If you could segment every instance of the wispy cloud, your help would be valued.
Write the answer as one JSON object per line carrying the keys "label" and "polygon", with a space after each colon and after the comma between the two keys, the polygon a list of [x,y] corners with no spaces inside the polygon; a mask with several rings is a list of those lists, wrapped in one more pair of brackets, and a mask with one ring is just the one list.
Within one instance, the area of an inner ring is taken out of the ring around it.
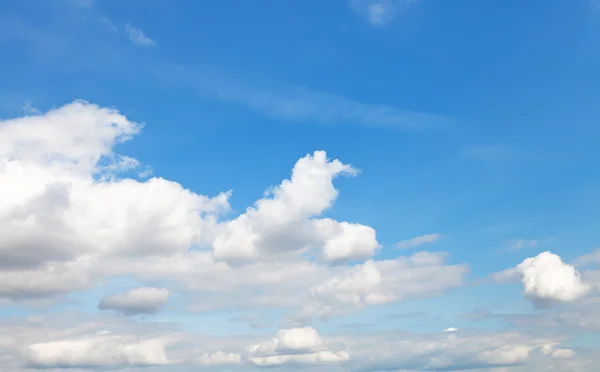
{"label": "wispy cloud", "polygon": [[506,249],[509,250],[520,250],[520,249],[536,247],[539,243],[537,239],[514,239],[507,242]]}
{"label": "wispy cloud", "polygon": [[398,249],[407,249],[417,247],[426,244],[434,243],[441,238],[441,235],[437,233],[432,234],[427,234],[413,238],[397,242],[395,246]]}
{"label": "wispy cloud", "polygon": [[128,22],[125,27],[130,40],[135,44],[142,47],[148,47],[156,45],[155,41],[148,37],[144,33],[141,29],[135,27]]}
{"label": "wispy cloud", "polygon": [[443,116],[406,110],[389,105],[365,103],[335,94],[313,90],[309,88],[287,84],[272,84],[256,81],[248,83],[239,80],[215,68],[204,66],[188,67],[171,64],[159,64],[154,70],[154,74],[166,84],[180,84],[207,98],[214,98],[242,105],[254,111],[275,119],[292,122],[336,125],[340,124],[361,125],[371,127],[384,127],[409,130],[420,130],[440,127],[449,124],[451,120]]}
{"label": "wispy cloud", "polygon": [[22,108],[22,110],[25,114],[30,115],[37,115],[41,113],[41,111],[33,106],[30,102],[25,102],[25,103]]}
{"label": "wispy cloud", "polygon": [[382,27],[386,25],[394,19],[398,13],[408,6],[421,0],[350,0],[350,7],[356,12],[362,16],[374,27]]}
{"label": "wispy cloud", "polygon": [[[0,34],[12,39],[19,38],[31,45],[40,54],[40,58],[53,59],[60,58],[61,63],[73,63],[68,57],[76,53],[80,64],[82,60],[94,58],[94,65],[98,68],[110,68],[112,72],[130,78],[135,75],[139,79],[151,79],[164,86],[175,87],[204,99],[220,100],[244,107],[257,113],[282,122],[331,125],[351,125],[402,130],[424,130],[452,125],[454,121],[441,115],[410,110],[392,105],[358,101],[352,98],[333,93],[314,90],[307,87],[282,83],[273,83],[265,79],[244,80],[212,66],[204,65],[187,66],[145,56],[140,56],[129,49],[111,45],[113,39],[105,39],[95,45],[93,55],[79,53],[80,49],[90,47],[66,34],[42,31],[29,27],[22,27],[17,34],[13,31],[18,27],[11,27],[5,22],[0,22],[1,29],[10,28],[13,32]],[[85,25],[106,28],[111,25],[94,22]],[[131,37],[133,25],[129,24],[124,35]],[[103,59],[103,63],[98,63],[98,58]]]}
{"label": "wispy cloud", "polygon": [[107,17],[105,16],[99,16],[98,19],[99,23],[101,24],[112,31],[113,32],[117,34],[121,33],[120,32],[116,25]]}

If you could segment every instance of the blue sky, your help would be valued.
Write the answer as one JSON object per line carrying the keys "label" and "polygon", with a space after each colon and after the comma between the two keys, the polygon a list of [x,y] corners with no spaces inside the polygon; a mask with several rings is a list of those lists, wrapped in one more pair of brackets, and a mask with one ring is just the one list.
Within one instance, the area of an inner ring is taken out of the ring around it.
{"label": "blue sky", "polygon": [[[585,335],[584,329],[600,330],[594,310],[600,281],[598,241],[600,168],[596,163],[600,88],[600,5],[597,1],[355,0],[310,1],[10,0],[0,3],[1,82],[0,91],[0,197],[0,293],[0,354],[11,372],[34,368],[141,369],[154,365],[167,370],[255,370],[270,364],[282,370],[312,368],[326,371],[437,370],[546,371],[592,371],[599,340]],[[25,336],[14,339],[15,328]]]}

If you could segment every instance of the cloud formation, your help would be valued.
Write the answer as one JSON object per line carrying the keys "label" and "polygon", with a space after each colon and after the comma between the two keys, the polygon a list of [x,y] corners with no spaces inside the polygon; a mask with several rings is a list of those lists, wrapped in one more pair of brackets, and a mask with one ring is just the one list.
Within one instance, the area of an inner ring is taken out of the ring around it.
{"label": "cloud formation", "polygon": [[116,310],[126,315],[149,314],[154,314],[167,302],[170,295],[169,289],[164,288],[143,287],[130,290],[119,294],[106,296],[98,303],[98,308],[102,310]]}
{"label": "cloud formation", "polygon": [[[194,311],[233,308],[280,311],[288,322],[302,323],[284,326],[272,336],[258,335],[206,336],[163,323],[136,322],[134,317],[115,317],[109,312],[99,312],[91,320],[70,316],[53,326],[57,319],[31,318],[18,323],[0,321],[0,360],[14,370],[27,366],[33,368],[115,369],[160,366],[174,370],[190,368],[293,367],[312,366],[325,372],[353,368],[369,371],[390,369],[443,370],[537,365],[546,367],[551,362],[584,371],[585,351],[561,346],[562,337],[534,336],[512,332],[487,334],[460,327],[430,334],[391,333],[347,334],[319,334],[313,319],[331,319],[370,307],[436,295],[465,284],[470,265],[449,263],[447,253],[420,252],[383,259],[377,257],[380,247],[373,227],[322,216],[338,198],[337,178],[359,176],[358,169],[319,151],[301,157],[292,168],[291,175],[237,216],[230,218],[229,191],[209,197],[159,177],[141,180],[134,176],[140,162],[117,152],[118,144],[131,140],[144,127],[118,112],[79,100],[48,112],[0,122],[0,183],[3,187],[0,209],[0,298],[11,301],[50,299],[95,287],[115,278],[127,278],[141,284],[137,287],[96,299],[99,308],[128,315],[157,314],[175,291],[185,295]],[[536,302],[574,303],[591,291],[586,278],[556,255],[546,252],[500,274],[507,279],[522,279],[525,295]],[[552,321],[574,327],[597,327],[594,311],[581,309],[557,315]],[[410,247],[437,241],[439,234],[430,234],[403,242]],[[595,254],[579,259],[582,264],[595,263]],[[159,281],[162,287],[148,286]]]}
{"label": "cloud formation", "polygon": [[129,38],[131,42],[141,47],[148,47],[155,46],[156,42],[147,36],[145,34],[141,29],[134,26],[127,22],[125,26],[125,29]]}
{"label": "cloud formation", "polygon": [[546,306],[555,302],[571,302],[580,299],[591,289],[590,285],[583,282],[580,274],[573,265],[565,264],[559,256],[547,251],[539,254],[535,257],[526,259],[514,268],[495,274],[492,277],[495,281],[504,282],[520,278],[523,286],[523,293],[525,297],[531,300],[538,306]]}
{"label": "cloud formation", "polygon": [[427,234],[413,238],[397,242],[395,246],[399,249],[407,249],[417,247],[422,245],[427,244],[433,243],[437,241],[441,238],[441,234],[435,233],[433,234]]}
{"label": "cloud formation", "polygon": [[394,19],[397,15],[399,13],[409,6],[419,1],[420,0],[350,0],[350,7],[356,12],[367,20],[369,24],[375,27],[384,27]]}

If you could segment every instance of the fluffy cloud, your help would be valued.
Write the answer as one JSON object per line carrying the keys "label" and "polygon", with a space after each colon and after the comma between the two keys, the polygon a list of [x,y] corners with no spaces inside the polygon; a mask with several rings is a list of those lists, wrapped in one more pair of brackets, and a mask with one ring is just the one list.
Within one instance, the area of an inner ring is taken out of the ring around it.
{"label": "fluffy cloud", "polygon": [[331,219],[314,219],[329,207],[339,194],[332,182],[335,177],[342,175],[354,175],[357,171],[349,165],[345,165],[338,160],[329,161],[324,151],[318,151],[299,160],[293,168],[291,179],[283,181],[280,185],[271,189],[268,196],[259,200],[243,214],[224,225],[214,240],[213,254],[216,259],[234,263],[256,260],[261,258],[303,253],[310,249],[321,249],[321,258],[330,261],[370,257],[379,246],[374,228],[362,225],[335,221]]}
{"label": "fluffy cloud", "polygon": [[[0,122],[0,182],[3,186],[0,212],[0,296],[14,300],[61,294],[82,290],[111,277],[132,277],[143,281],[166,280],[202,297],[197,309],[211,309],[234,305],[249,305],[301,309],[312,302],[316,314],[319,307],[341,308],[349,303],[347,290],[335,285],[328,289],[327,278],[350,275],[352,270],[375,274],[375,282],[356,283],[359,300],[351,301],[356,307],[402,299],[408,296],[433,294],[458,284],[467,267],[443,265],[438,256],[423,253],[395,260],[369,261],[361,269],[329,264],[372,256],[380,246],[373,228],[361,224],[320,217],[338,197],[338,191],[333,184],[336,177],[357,175],[356,169],[319,151],[297,160],[289,179],[269,189],[266,195],[236,218],[228,220],[230,191],[210,198],[184,188],[175,182],[156,177],[143,181],[127,177],[139,164],[137,160],[114,152],[118,144],[129,140],[141,130],[142,125],[131,121],[119,112],[82,101],[77,101],[45,113]],[[117,310],[127,314],[155,312],[167,296],[146,290],[105,297],[99,308]]]}
{"label": "fluffy cloud", "polygon": [[133,289],[123,293],[104,297],[99,303],[99,309],[106,310],[110,309],[118,311],[126,315],[147,314],[152,314],[157,312],[168,300],[170,293],[168,289],[164,288],[144,287]]}
{"label": "fluffy cloud", "polygon": [[583,296],[589,289],[588,285],[582,283],[580,275],[574,266],[564,263],[559,256],[548,252],[544,252],[533,258],[528,258],[516,267],[517,271],[521,274],[524,291],[525,296],[540,304],[550,301],[567,302],[576,300]]}
{"label": "fluffy cloud", "polygon": [[549,344],[548,344],[541,347],[540,350],[544,355],[549,355],[553,357],[554,358],[567,359],[571,358],[576,354],[573,350],[565,348],[555,348],[555,345]]}
{"label": "fluffy cloud", "polygon": [[377,261],[370,260],[352,267],[342,269],[340,273],[312,287],[311,292],[314,302],[305,311],[325,316],[355,308],[362,308],[367,306],[387,303],[401,300],[408,297],[415,297],[437,293],[452,288],[460,286],[469,270],[467,265],[451,265],[445,264],[445,254],[439,253],[418,252],[408,257],[400,257],[396,259]]}
{"label": "fluffy cloud", "polygon": [[131,259],[140,256],[169,256],[203,243],[205,237],[210,243],[210,232],[214,230],[217,215],[228,208],[228,193],[210,198],[186,190],[176,183],[157,178],[142,182],[131,179],[120,179],[117,175],[138,163],[132,159],[113,153],[114,145],[128,140],[140,130],[141,125],[130,121],[117,111],[78,101],[41,115],[0,121],[0,184],[4,185],[0,208],[0,296],[12,298],[47,295],[85,288],[101,275],[103,261],[115,257]]}
{"label": "fluffy cloud", "polygon": [[149,340],[139,341],[134,338],[117,337],[109,335],[99,335],[93,338],[55,341],[31,344],[26,349],[26,364],[36,368],[116,367],[125,366],[163,365],[168,363],[164,346],[159,340]]}
{"label": "fluffy cloud", "polygon": [[316,364],[339,363],[346,362],[351,358],[347,351],[335,351],[327,350],[326,346],[315,329],[309,327],[280,330],[272,340],[261,343],[251,346],[248,350],[250,355],[249,359],[254,365],[261,366],[276,366],[288,364]]}

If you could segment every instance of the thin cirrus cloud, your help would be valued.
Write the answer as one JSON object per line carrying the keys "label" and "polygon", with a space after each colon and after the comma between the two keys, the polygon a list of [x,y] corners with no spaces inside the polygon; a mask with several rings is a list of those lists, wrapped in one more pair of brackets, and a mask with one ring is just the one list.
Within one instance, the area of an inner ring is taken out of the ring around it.
{"label": "thin cirrus cloud", "polygon": [[[110,73],[119,73],[129,79],[133,76],[182,91],[196,96],[202,99],[223,101],[244,108],[280,122],[328,125],[354,125],[375,128],[384,128],[398,130],[421,130],[438,129],[454,125],[455,121],[442,113],[428,112],[402,107],[393,103],[362,102],[352,98],[331,92],[315,90],[308,87],[292,83],[273,83],[265,79],[248,81],[240,78],[236,75],[207,64],[187,65],[179,64],[153,56],[141,55],[128,48],[118,50],[123,58],[103,60],[104,56],[113,56],[116,50],[112,47],[104,49],[99,45],[93,61],[99,68],[110,69]],[[69,34],[61,34],[57,32],[43,32],[29,25],[17,23],[6,36],[16,40],[27,40],[43,57],[56,59],[59,55],[62,63],[67,65],[74,61],[67,56],[77,55],[79,60],[93,57],[79,53],[82,48],[87,47]],[[123,35],[130,39],[132,43],[141,47],[150,47],[158,45],[140,29],[127,22]],[[99,15],[97,26],[105,30],[112,30],[116,35],[120,31],[108,17]]]}
{"label": "thin cirrus cloud", "polygon": [[300,123],[314,123],[328,125],[357,125],[376,128],[385,128],[407,130],[424,130],[444,127],[452,124],[453,120],[440,114],[427,113],[400,108],[392,105],[360,102],[351,98],[332,93],[314,90],[307,87],[284,83],[272,84],[261,82],[245,82],[215,67],[203,65],[193,66],[185,66],[167,62],[154,64],[149,73],[161,83],[178,86],[203,98],[214,99],[237,104],[276,120]]}
{"label": "thin cirrus cloud", "polygon": [[433,243],[437,241],[441,238],[441,234],[435,233],[431,234],[426,234],[416,237],[409,239],[403,240],[396,243],[395,246],[398,249],[408,249],[417,247],[425,244],[429,244]]}
{"label": "thin cirrus cloud", "polygon": [[508,242],[507,245],[506,249],[509,250],[520,250],[526,248],[532,248],[538,246],[539,243],[537,239],[515,239]]}
{"label": "thin cirrus cloud", "polygon": [[380,28],[384,27],[394,20],[400,12],[412,4],[413,4],[421,0],[350,0],[349,4],[351,9],[363,17],[371,26]]}
{"label": "thin cirrus cloud", "polygon": [[125,24],[125,29],[130,40],[135,44],[142,47],[150,47],[156,45],[156,42],[147,36],[141,29],[134,26],[129,22]]}

